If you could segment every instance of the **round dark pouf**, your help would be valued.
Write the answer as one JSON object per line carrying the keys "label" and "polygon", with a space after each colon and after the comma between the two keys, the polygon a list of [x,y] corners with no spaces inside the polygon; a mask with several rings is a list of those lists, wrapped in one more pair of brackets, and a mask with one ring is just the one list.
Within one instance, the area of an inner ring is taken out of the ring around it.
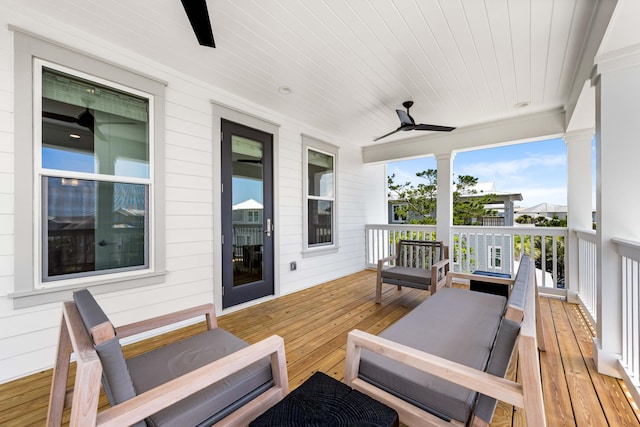
{"label": "round dark pouf", "polygon": [[399,425],[398,415],[395,410],[353,389],[321,372],[316,372],[308,380],[277,404],[255,420],[250,423],[250,427],[299,427],[303,426],[312,427],[356,427],[387,427]]}

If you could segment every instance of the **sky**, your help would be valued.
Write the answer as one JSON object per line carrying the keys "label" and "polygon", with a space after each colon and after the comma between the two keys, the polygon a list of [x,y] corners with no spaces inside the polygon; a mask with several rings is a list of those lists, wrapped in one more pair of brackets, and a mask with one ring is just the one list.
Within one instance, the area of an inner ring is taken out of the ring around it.
{"label": "sky", "polygon": [[[479,182],[494,182],[495,191],[521,193],[523,197],[522,202],[516,202],[516,206],[527,208],[545,202],[558,205],[567,205],[567,151],[563,139],[557,139],[525,143],[473,151],[456,153],[453,164],[454,175],[470,175],[478,178]],[[414,173],[428,169],[436,169],[436,159],[432,157],[388,163],[387,171],[388,175],[395,173],[397,182],[410,182],[417,184],[421,179],[416,177]]]}

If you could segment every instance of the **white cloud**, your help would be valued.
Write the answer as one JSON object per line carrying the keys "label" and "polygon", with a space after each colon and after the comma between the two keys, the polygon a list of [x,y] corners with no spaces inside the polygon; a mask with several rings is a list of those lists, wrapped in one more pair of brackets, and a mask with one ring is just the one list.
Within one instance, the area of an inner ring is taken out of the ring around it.
{"label": "white cloud", "polygon": [[529,188],[525,188],[520,191],[523,197],[523,200],[516,203],[523,207],[531,207],[541,203],[549,203],[559,205],[567,205],[567,189],[564,187],[533,187]]}
{"label": "white cloud", "polygon": [[530,155],[521,159],[507,160],[500,160],[489,162],[480,162],[472,163],[460,167],[458,173],[464,175],[469,175],[477,177],[482,181],[521,181],[523,176],[530,176],[531,172],[538,172],[546,168],[556,168],[561,167],[566,168],[566,155]]}

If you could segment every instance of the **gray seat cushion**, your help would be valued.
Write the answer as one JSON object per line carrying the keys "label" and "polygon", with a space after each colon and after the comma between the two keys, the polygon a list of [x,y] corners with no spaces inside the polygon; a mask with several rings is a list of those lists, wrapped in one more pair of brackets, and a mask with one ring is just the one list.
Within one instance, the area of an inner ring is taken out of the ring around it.
{"label": "gray seat cushion", "polygon": [[[160,348],[130,359],[126,361],[136,392],[141,393],[248,346],[247,343],[222,329],[217,328],[206,332]],[[258,362],[155,414],[147,419],[147,424],[151,426],[195,426],[210,418],[212,414],[218,413],[259,388],[272,382],[270,360],[266,358]]]}
{"label": "gray seat cushion", "polygon": [[527,289],[530,274],[531,262],[529,255],[523,255],[520,262],[513,286],[510,293],[507,305],[517,308],[520,310],[524,311],[526,299]]}
{"label": "gray seat cushion", "polygon": [[431,281],[431,274],[430,270],[422,268],[417,268],[400,266],[396,266],[381,271],[381,276],[384,282],[395,284],[403,285],[416,288],[424,289],[428,289]]}
{"label": "gray seat cushion", "polygon": [[[444,288],[380,334],[381,337],[481,370],[485,370],[507,300],[500,296],[453,288]],[[359,375],[362,379],[390,392],[407,401],[447,420],[451,418],[466,422],[469,418],[477,393],[434,376],[363,349]]]}

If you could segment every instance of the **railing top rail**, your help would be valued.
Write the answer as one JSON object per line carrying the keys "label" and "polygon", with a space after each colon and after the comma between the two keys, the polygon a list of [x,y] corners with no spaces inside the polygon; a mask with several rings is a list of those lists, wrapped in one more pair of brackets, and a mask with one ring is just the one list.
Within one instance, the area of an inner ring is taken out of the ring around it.
{"label": "railing top rail", "polygon": [[619,238],[612,238],[611,241],[616,245],[618,253],[622,256],[633,259],[640,262],[640,242],[627,239]]}
{"label": "railing top rail", "polygon": [[436,231],[436,225],[418,224],[365,224],[365,230],[370,229],[375,229],[398,230],[424,230],[426,229]]}
{"label": "railing top rail", "polygon": [[452,226],[451,229],[453,233],[460,232],[467,232],[481,234],[493,234],[491,233],[499,234],[522,235],[547,236],[568,236],[568,228],[564,227],[528,227],[498,226],[494,227],[490,226]]}
{"label": "railing top rail", "polygon": [[595,230],[576,228],[574,231],[579,239],[588,241],[594,243],[596,243],[596,232]]}

